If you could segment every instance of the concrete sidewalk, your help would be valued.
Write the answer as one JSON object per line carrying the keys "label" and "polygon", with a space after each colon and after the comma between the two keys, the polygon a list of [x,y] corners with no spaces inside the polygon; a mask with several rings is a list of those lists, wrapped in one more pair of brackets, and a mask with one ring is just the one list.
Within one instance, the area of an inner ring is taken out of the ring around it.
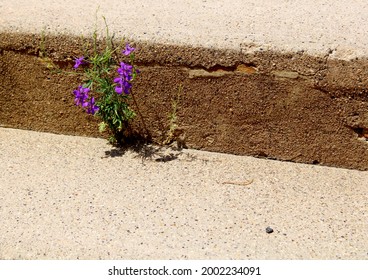
{"label": "concrete sidewalk", "polygon": [[0,0],[0,33],[5,31],[38,34],[44,31],[48,34],[63,34],[81,36],[91,35],[94,30],[97,11],[99,28],[104,31],[104,25],[100,17],[105,16],[109,25],[110,32],[115,34],[118,39],[124,37],[134,40],[163,43],[225,49],[248,52],[267,49],[279,51],[294,52],[302,51],[312,54],[323,55],[330,54],[334,57],[346,59],[368,55],[368,45],[366,17],[368,13],[368,3],[364,1],[302,0],[289,1],[285,0],[274,1],[270,0],[237,0],[233,1],[217,0],[213,1],[199,0],[165,0],[161,1],[149,0],[140,1],[114,0],[106,1],[94,0],[90,1],[82,0],[51,1],[19,0],[10,1]]}
{"label": "concrete sidewalk", "polygon": [[[0,128],[0,259],[363,259],[368,260],[368,173],[357,171],[266,160],[190,150],[177,151],[147,147],[138,151],[123,151],[112,149],[103,139],[76,137]],[[272,227],[273,233],[266,233],[266,227]]]}

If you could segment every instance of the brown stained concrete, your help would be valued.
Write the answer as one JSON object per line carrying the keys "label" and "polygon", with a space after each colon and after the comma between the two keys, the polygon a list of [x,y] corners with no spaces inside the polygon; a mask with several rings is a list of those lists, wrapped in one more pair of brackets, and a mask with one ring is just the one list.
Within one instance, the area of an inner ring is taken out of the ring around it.
{"label": "brown stained concrete", "polygon": [[[168,117],[172,111],[172,102],[177,99],[177,124],[185,133],[186,146],[191,148],[242,155],[250,155],[282,160],[364,170],[368,170],[368,59],[340,60],[334,57],[334,51],[330,50],[322,56],[311,56],[301,51],[293,53],[280,53],[262,50],[250,51],[251,46],[243,46],[240,52],[214,49],[181,47],[172,45],[135,42],[137,63],[141,72],[134,85],[134,94],[139,108],[132,104],[141,113],[134,123],[135,129],[143,136],[150,135],[154,143],[164,143],[170,130]],[[85,41],[78,37],[45,36],[2,32],[0,36],[0,126],[10,127],[65,134],[101,137],[97,128],[98,120],[80,111],[73,104],[72,90],[81,82],[81,76],[66,73],[72,72],[73,58],[81,55],[86,46]],[[179,85],[183,89],[178,100]]]}

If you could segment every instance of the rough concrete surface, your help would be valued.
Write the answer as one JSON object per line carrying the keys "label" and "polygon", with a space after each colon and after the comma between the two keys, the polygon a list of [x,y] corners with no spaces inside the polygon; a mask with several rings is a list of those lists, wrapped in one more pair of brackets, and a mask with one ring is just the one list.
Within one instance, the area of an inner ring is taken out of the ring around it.
{"label": "rough concrete surface", "polygon": [[[0,259],[363,259],[368,260],[368,172],[282,162],[191,150],[178,151],[148,146],[135,151],[114,149],[101,139],[59,135],[1,128],[0,133]],[[266,233],[267,227],[273,228],[273,233]]]}
{"label": "rough concrete surface", "polygon": [[345,58],[367,55],[368,51],[368,27],[365,16],[368,12],[368,5],[365,1],[299,0],[292,1],[286,0],[238,0],[234,1],[214,0],[170,0],[157,1],[153,0],[137,1],[66,0],[62,1],[51,0],[47,2],[19,0],[11,1],[1,0],[0,5],[0,30],[19,32],[37,33],[43,30],[54,33],[81,35],[91,35],[94,27],[97,9],[99,15],[105,16],[110,26],[110,31],[116,33],[116,37],[126,37],[130,39],[164,43],[238,50],[254,43],[254,48],[270,48],[274,50],[289,51],[304,51],[314,54],[324,54],[336,48],[335,55]]}
{"label": "rough concrete surface", "polygon": [[[367,259],[367,172],[323,167],[317,164],[368,170],[368,26],[365,16],[368,12],[368,4],[363,1],[313,1],[309,0],[183,1],[70,1],[0,0],[0,125],[10,127],[66,134],[98,137],[97,120],[78,111],[73,104],[72,91],[81,82],[76,75],[64,74],[72,69],[74,58],[86,52],[86,40],[90,42],[96,26],[102,48],[105,29],[101,16],[106,18],[110,32],[119,43],[124,37],[137,47],[137,63],[142,72],[134,85],[138,107],[147,127],[138,117],[133,127],[144,134],[148,129],[154,143],[162,143],[167,137],[169,116],[174,101],[180,101],[177,110],[177,125],[185,131],[189,148],[316,164],[305,165],[189,150],[179,151],[159,149],[154,146],[126,151],[113,149],[101,139],[64,136],[0,128],[0,259],[183,259],[190,258],[213,259]],[[178,99],[178,85],[184,89]],[[265,233],[268,226],[273,232]]]}

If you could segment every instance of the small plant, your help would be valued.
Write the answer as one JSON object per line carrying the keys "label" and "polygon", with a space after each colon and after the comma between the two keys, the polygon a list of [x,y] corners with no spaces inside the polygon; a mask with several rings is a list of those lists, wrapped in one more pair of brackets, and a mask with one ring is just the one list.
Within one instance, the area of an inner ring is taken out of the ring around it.
{"label": "small plant", "polygon": [[169,121],[167,134],[166,135],[166,139],[161,143],[164,145],[168,145],[172,143],[175,139],[173,134],[175,130],[178,126],[177,123],[177,112],[180,96],[182,90],[182,86],[180,84],[177,95],[175,99],[172,99],[171,107],[171,111],[168,116],[168,121]]}
{"label": "small plant", "polygon": [[48,53],[46,49],[46,39],[45,30],[43,30],[41,34],[39,49],[38,54],[38,58],[41,63],[46,66],[49,70],[58,71],[57,67],[52,60],[48,55]]}
{"label": "small plant", "polygon": [[169,115],[168,118],[169,121],[167,137],[166,138],[163,142],[164,145],[169,145],[175,141],[177,142],[177,145],[178,149],[185,148],[186,148],[186,143],[185,145],[186,138],[186,134],[183,128],[180,128],[177,123],[177,113],[183,88],[182,89],[182,85],[179,85],[179,86],[176,98],[172,100],[172,110]]}
{"label": "small plant", "polygon": [[136,115],[129,105],[132,94],[132,83],[139,72],[134,65],[135,49],[127,43],[121,54],[129,58],[129,63],[122,62],[118,62],[116,53],[118,49],[113,49],[111,41],[108,41],[106,48],[101,53],[97,53],[96,42],[95,38],[95,47],[92,55],[88,56],[82,56],[75,59],[74,69],[76,70],[83,66],[85,81],[73,91],[75,105],[81,107],[89,114],[99,117],[102,121],[99,126],[99,130],[102,132],[107,128],[112,135],[109,139],[110,143],[115,144],[122,144],[127,134],[127,130],[129,127],[129,123]]}
{"label": "small plant", "polygon": [[[169,121],[169,126],[168,139],[171,139],[173,135],[173,133],[178,126],[177,123],[177,112],[179,104],[182,91],[182,85],[179,85],[178,91],[177,95],[175,99],[172,99],[172,110],[168,117]],[[171,140],[167,140],[168,142]]]}

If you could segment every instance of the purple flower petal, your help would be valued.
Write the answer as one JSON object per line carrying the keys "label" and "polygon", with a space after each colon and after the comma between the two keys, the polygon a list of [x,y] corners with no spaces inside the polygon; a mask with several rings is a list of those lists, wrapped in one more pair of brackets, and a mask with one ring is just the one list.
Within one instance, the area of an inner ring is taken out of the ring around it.
{"label": "purple flower petal", "polygon": [[84,63],[84,56],[82,56],[80,57],[75,59],[75,65],[72,67],[75,69],[77,69],[80,65]]}
{"label": "purple flower petal", "polygon": [[96,105],[95,104],[95,100],[93,96],[87,104],[88,108],[87,109],[87,113],[90,114],[94,115],[99,109],[100,108]]}
{"label": "purple flower petal", "polygon": [[123,90],[121,86],[117,86],[116,88],[115,86],[115,91],[117,94],[121,94]]}
{"label": "purple flower petal", "polygon": [[114,80],[113,79],[114,83],[118,83],[121,84],[123,80],[120,76],[118,78],[117,76]]}
{"label": "purple flower petal", "polygon": [[75,101],[76,106],[82,105],[80,106],[85,107],[86,101],[88,98],[88,94],[90,91],[90,89],[88,88],[84,88],[84,87],[80,85],[78,88],[79,89],[74,90],[73,92],[75,96],[74,103]]}
{"label": "purple flower petal", "polygon": [[130,55],[133,51],[134,53],[135,48],[132,47],[128,44],[126,44],[125,50],[122,51],[123,54],[127,56],[128,55]]}
{"label": "purple flower petal", "polygon": [[90,104],[86,101],[85,103],[84,101],[81,105],[81,107],[85,108],[86,107]]}

